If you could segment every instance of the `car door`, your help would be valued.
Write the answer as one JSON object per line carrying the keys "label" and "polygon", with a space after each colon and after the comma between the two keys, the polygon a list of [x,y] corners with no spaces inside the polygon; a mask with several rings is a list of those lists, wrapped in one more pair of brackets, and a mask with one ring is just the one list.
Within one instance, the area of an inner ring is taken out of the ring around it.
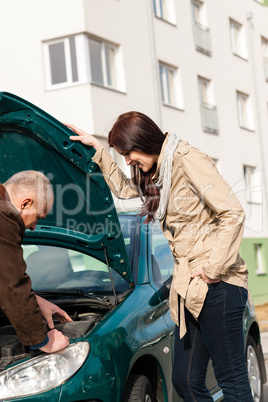
{"label": "car door", "polygon": [[[174,259],[167,240],[164,236],[159,222],[155,221],[151,226],[150,234],[152,274],[156,285],[166,296],[167,292],[166,286],[169,289],[172,278],[172,274],[174,263]],[[170,335],[171,355],[173,361],[174,341],[174,331],[175,325],[170,316],[168,298],[162,302],[163,312],[163,316],[167,326],[168,326]],[[206,380],[207,387],[210,390],[216,401],[221,400],[222,394],[217,384],[211,362],[211,360],[209,363]],[[176,399],[176,395],[174,395],[174,401],[181,399]],[[175,390],[174,394],[176,394]]]}
{"label": "car door", "polygon": [[174,337],[175,325],[170,317],[169,304],[169,289],[172,278],[172,275],[174,260],[167,241],[162,232],[159,222],[157,221],[149,226],[148,254],[150,270],[152,278],[152,282],[156,289],[161,303],[162,315],[168,330],[169,336],[169,350],[168,352],[170,360],[170,371],[168,375],[170,379],[170,389],[171,401],[174,402],[182,401],[182,399],[178,396],[171,383],[172,374]]}

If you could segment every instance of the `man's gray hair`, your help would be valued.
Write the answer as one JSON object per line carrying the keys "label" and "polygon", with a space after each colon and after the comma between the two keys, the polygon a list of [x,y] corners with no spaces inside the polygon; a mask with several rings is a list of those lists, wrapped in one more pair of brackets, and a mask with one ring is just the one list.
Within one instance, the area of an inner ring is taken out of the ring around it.
{"label": "man's gray hair", "polygon": [[45,207],[54,197],[53,189],[51,184],[48,178],[42,173],[38,171],[30,170],[25,170],[17,173],[10,177],[4,184],[5,187],[16,196],[31,196],[35,197],[40,207]]}

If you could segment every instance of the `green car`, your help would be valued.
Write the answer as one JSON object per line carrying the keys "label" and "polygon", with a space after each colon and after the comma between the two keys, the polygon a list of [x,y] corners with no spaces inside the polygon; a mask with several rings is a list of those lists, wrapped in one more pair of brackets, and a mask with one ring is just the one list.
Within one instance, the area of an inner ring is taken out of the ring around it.
{"label": "green car", "polygon": [[[0,93],[0,183],[4,182],[17,171],[33,169],[43,172],[51,180],[55,194],[55,202],[52,210],[33,232],[27,230],[23,247],[28,272],[32,280],[32,287],[36,293],[60,306],[72,317],[73,322],[61,323],[55,321],[55,327],[70,338],[70,345],[63,350],[50,355],[37,351],[33,351],[19,343],[17,336],[4,313],[0,309],[0,401],[54,402],[171,401],[180,401],[171,383],[174,334],[174,324],[170,319],[168,298],[173,266],[173,259],[167,241],[162,234],[158,221],[145,226],[144,219],[136,213],[117,214],[110,191],[105,182],[99,168],[92,160],[95,150],[69,140],[70,130],[45,112],[24,100],[8,93]],[[267,381],[258,325],[252,303],[248,302],[244,318],[245,352],[254,401],[262,401],[262,385]],[[211,364],[207,374],[207,384],[215,401],[222,401],[222,393],[216,382]]]}

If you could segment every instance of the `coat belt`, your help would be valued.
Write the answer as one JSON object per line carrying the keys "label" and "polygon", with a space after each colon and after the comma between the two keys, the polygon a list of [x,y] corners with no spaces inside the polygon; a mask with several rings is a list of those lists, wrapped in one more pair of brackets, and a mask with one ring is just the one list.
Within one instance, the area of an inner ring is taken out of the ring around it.
{"label": "coat belt", "polygon": [[[173,271],[173,287],[176,292],[180,295],[180,300],[178,308],[180,312],[179,316],[180,338],[181,338],[186,334],[187,330],[185,320],[185,315],[184,306],[188,309],[195,319],[197,320],[200,313],[201,312],[208,289],[207,284],[199,277],[191,278],[191,268],[189,260],[191,261],[192,257],[185,256],[180,258],[178,263],[176,260]],[[203,264],[207,259],[207,254],[203,250],[203,254],[193,260],[194,265],[196,269],[202,268]]]}

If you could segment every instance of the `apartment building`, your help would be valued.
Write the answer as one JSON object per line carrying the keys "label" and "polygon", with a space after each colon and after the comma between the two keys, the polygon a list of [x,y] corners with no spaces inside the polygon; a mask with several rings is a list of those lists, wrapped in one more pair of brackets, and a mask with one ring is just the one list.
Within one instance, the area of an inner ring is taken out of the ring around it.
{"label": "apartment building", "polygon": [[[266,157],[268,148],[268,15],[267,0],[48,0],[44,1],[26,0],[0,0],[1,25],[0,30],[1,37],[0,90],[14,93],[36,104],[61,121],[72,123],[91,133],[96,133],[104,143],[110,128],[118,115],[129,110],[138,110],[148,115],[159,124],[163,131],[176,132],[183,138],[207,153],[214,159],[220,172],[232,187],[244,207],[247,217],[241,252],[248,264],[250,272],[250,285],[255,303],[268,301],[267,287],[268,281],[268,162]],[[121,158],[115,155],[122,169],[129,173]],[[120,201],[116,202],[119,209],[126,206]],[[133,207],[140,204],[136,201],[127,205]]]}

